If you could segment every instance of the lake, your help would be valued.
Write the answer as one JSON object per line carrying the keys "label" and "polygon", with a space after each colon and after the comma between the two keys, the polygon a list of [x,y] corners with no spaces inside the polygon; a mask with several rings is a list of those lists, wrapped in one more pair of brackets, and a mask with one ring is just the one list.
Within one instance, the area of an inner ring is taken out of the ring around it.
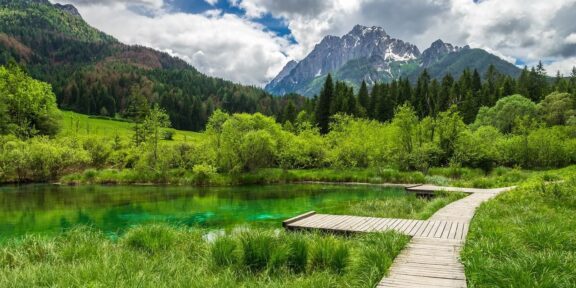
{"label": "lake", "polygon": [[283,220],[311,210],[327,213],[336,213],[339,208],[354,202],[387,197],[405,197],[406,193],[400,189],[370,186],[316,185],[282,185],[210,188],[177,187],[171,186],[81,186],[75,187],[51,185],[42,185],[10,186],[0,187],[0,240],[31,233],[51,235],[60,233],[76,225],[87,225],[98,228],[113,236],[132,226],[145,223],[162,222],[213,229],[222,229],[244,224],[280,227]]}

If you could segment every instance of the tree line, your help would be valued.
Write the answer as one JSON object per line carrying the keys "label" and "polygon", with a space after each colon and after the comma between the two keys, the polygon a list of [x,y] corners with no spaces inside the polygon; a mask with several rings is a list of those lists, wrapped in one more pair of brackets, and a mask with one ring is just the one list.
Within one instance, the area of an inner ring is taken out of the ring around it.
{"label": "tree line", "polygon": [[358,93],[354,94],[352,87],[343,82],[334,81],[330,74],[327,78],[321,91],[315,101],[315,108],[314,113],[317,124],[323,134],[328,133],[331,117],[339,113],[343,113],[357,117],[373,119],[383,122],[389,121],[393,118],[396,107],[407,103],[413,107],[419,118],[430,116],[435,116],[455,105],[466,124],[472,123],[482,107],[492,107],[499,99],[516,94],[524,95],[533,102],[540,102],[547,95],[554,91],[576,95],[576,66],[569,77],[563,77],[558,73],[555,79],[548,78],[541,62],[537,66],[530,69],[525,67],[518,79],[500,73],[494,66],[490,66],[485,75],[480,75],[477,70],[464,70],[460,77],[456,78],[449,74],[445,76],[440,80],[432,79],[425,69],[412,85],[406,77],[386,83],[376,83],[369,92],[366,82],[362,82]]}

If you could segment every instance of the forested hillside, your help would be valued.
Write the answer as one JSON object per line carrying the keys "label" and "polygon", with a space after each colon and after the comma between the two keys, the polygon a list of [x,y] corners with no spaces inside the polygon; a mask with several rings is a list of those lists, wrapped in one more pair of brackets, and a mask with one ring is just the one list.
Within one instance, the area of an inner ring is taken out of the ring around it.
{"label": "forested hillside", "polygon": [[[218,108],[231,112],[260,112],[267,115],[280,115],[287,103],[286,98],[274,98],[259,88],[244,86],[204,75],[182,60],[146,47],[128,46],[86,24],[72,6],[51,5],[47,0],[0,0],[0,66],[14,62],[25,68],[33,77],[52,84],[60,107],[86,114],[132,118],[145,113],[153,103],[158,103],[167,110],[175,129],[202,130],[211,112]],[[293,96],[293,106],[302,107],[304,100]]]}

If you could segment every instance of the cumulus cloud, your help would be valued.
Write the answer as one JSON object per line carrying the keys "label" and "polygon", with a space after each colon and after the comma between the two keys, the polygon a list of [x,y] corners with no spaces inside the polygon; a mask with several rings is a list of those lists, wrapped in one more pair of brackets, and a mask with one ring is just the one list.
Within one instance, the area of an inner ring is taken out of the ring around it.
{"label": "cumulus cloud", "polygon": [[576,53],[576,23],[573,19],[576,14],[576,0],[544,0],[534,1],[512,0],[503,1],[493,0],[476,1],[466,0],[408,0],[404,1],[384,0],[357,0],[315,1],[287,0],[283,1],[263,0],[235,0],[238,6],[246,10],[248,15],[255,17],[269,13],[285,19],[299,45],[292,48],[288,53],[290,57],[298,59],[306,55],[321,38],[329,34],[342,35],[357,24],[382,26],[390,35],[416,44],[423,50],[429,46],[434,40],[439,38],[457,45],[468,45],[486,50],[514,64],[518,58],[527,63],[535,63],[539,60],[543,60],[547,63],[559,63],[548,68],[550,72],[561,67],[566,73],[572,58]]}
{"label": "cumulus cloud", "polygon": [[73,0],[72,2],[78,5],[90,5],[94,6],[103,5],[138,5],[149,6],[155,8],[161,8],[164,4],[164,0]]}
{"label": "cumulus cloud", "polygon": [[[187,61],[203,73],[242,83],[254,85],[263,85],[279,71],[287,60],[283,52],[290,44],[288,40],[269,32],[261,25],[235,15],[223,13],[218,10],[211,10],[201,14],[191,14],[179,12],[168,12],[159,8],[152,16],[141,14],[120,4],[108,5],[83,4],[83,0],[68,1],[76,5],[87,22],[102,30],[111,34],[123,42],[130,44],[137,44],[146,46],[170,53]],[[144,4],[153,0],[139,0]]]}
{"label": "cumulus cloud", "polygon": [[[292,59],[299,60],[306,56],[322,38],[328,35],[344,35],[356,24],[381,26],[393,37],[414,43],[422,50],[427,48],[434,40],[439,39],[461,46],[469,44],[473,47],[482,48],[512,63],[518,59],[526,63],[537,63],[538,59],[548,63],[547,69],[552,75],[558,69],[567,75],[576,62],[576,23],[573,19],[576,14],[576,0],[537,0],[533,1],[515,0],[485,0],[481,1],[463,0],[282,0],[222,0],[244,11],[246,15],[238,16],[219,10],[213,10],[199,14],[188,14],[171,10],[166,7],[170,1],[154,0],[67,0],[77,6],[89,23],[125,42],[145,45],[178,55],[205,73],[248,84],[262,85],[275,76],[286,62]],[[281,19],[288,27],[295,44],[267,30],[263,25],[256,24],[257,20],[268,16]],[[142,13],[133,6],[143,7],[154,13]],[[203,0],[213,6],[219,0]]]}

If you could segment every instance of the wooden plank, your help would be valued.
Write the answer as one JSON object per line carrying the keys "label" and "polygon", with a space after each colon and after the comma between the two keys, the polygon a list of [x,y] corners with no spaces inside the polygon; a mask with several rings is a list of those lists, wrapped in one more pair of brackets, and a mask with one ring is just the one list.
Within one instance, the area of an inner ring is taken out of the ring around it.
{"label": "wooden plank", "polygon": [[415,232],[414,236],[421,236],[422,234],[428,226],[429,225],[431,225],[431,222],[429,221],[423,221],[423,226],[422,224],[416,232]]}
{"label": "wooden plank", "polygon": [[374,218],[370,217],[363,217],[362,221],[361,221],[355,226],[355,230],[357,231],[364,232],[366,231],[369,224],[374,221]]}
{"label": "wooden plank", "polygon": [[329,230],[339,230],[341,229],[337,228],[338,226],[349,221],[354,217],[352,216],[344,216],[340,217],[334,217],[332,218],[328,221],[324,223],[319,223],[318,226],[319,228]]}
{"label": "wooden plank", "polygon": [[396,219],[389,218],[384,221],[377,227],[377,231],[387,231],[391,230],[389,228],[390,224],[394,222]]}
{"label": "wooden plank", "polygon": [[290,226],[295,225],[300,226],[309,225],[309,223],[312,223],[326,217],[329,217],[329,215],[320,214],[316,214],[311,216],[296,222],[289,224]]}
{"label": "wooden plank", "polygon": [[447,239],[451,229],[452,229],[452,225],[456,223],[454,222],[447,222],[446,226],[445,226],[444,230],[441,235],[440,238]]}
{"label": "wooden plank", "polygon": [[455,239],[462,239],[463,231],[465,223],[461,223],[458,228],[456,234]]}
{"label": "wooden plank", "polygon": [[431,237],[429,236],[434,235],[433,232],[434,231],[435,231],[440,223],[436,221],[433,221],[431,225],[427,226],[430,227],[426,229],[422,235],[422,237]]}
{"label": "wooden plank", "polygon": [[355,216],[350,216],[343,221],[337,224],[336,226],[332,227],[334,230],[341,231],[347,231],[351,230],[358,221],[360,221],[360,218]]}
{"label": "wooden plank", "polygon": [[[409,219],[402,219],[330,215],[303,214],[282,222],[285,228],[297,228],[321,229],[334,231],[363,232],[383,231],[392,230],[409,235],[414,236],[410,242],[395,260],[390,270],[389,276],[384,278],[377,287],[466,287],[466,280],[463,266],[460,262],[459,255],[468,232],[470,222],[477,207],[482,203],[509,189],[495,190],[451,188],[447,191],[461,191],[472,194],[465,198],[447,205],[435,213],[428,221]],[[415,189],[437,189],[446,187],[433,187],[429,185],[415,187]]]}
{"label": "wooden plank", "polygon": [[440,238],[446,226],[447,221],[440,221],[440,223],[436,230],[434,234],[434,238]]}
{"label": "wooden plank", "polygon": [[456,234],[459,226],[461,225],[460,222],[456,222],[455,225],[456,223],[455,227],[452,228],[448,236],[449,239],[456,239]]}
{"label": "wooden plank", "polygon": [[293,223],[304,219],[316,214],[316,212],[314,211],[310,211],[297,216],[286,220],[282,222],[283,227],[287,227],[288,225]]}

